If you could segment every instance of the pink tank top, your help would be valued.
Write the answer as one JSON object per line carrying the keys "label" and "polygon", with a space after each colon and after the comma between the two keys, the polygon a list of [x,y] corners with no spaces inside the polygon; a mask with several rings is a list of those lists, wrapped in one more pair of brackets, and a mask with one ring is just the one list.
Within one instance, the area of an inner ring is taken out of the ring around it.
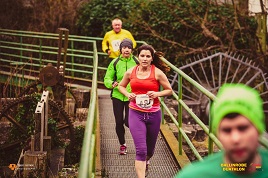
{"label": "pink tank top", "polygon": [[132,92],[133,93],[135,93],[137,95],[136,100],[132,101],[130,101],[129,107],[133,109],[138,110],[144,112],[155,112],[159,110],[160,108],[160,102],[158,98],[153,99],[153,100],[148,98],[148,95],[144,95],[149,91],[159,91],[159,82],[156,80],[155,75],[155,66],[153,65],[151,65],[151,69],[149,77],[148,77],[144,79],[137,78],[137,72],[138,66],[135,67],[132,72],[130,76],[130,84]]}

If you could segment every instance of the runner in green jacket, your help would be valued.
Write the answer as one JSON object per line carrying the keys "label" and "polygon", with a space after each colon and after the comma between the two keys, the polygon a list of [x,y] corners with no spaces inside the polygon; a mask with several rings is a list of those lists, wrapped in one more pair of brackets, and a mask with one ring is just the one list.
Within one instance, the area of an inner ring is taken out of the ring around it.
{"label": "runner in green jacket", "polygon": [[[125,155],[127,151],[126,152],[125,132],[124,123],[128,128],[128,113],[129,109],[128,105],[129,103],[128,98],[123,95],[123,94],[119,92],[118,87],[119,82],[121,81],[126,71],[137,64],[136,58],[132,55],[133,45],[132,41],[129,39],[124,39],[120,44],[120,49],[121,55],[117,58],[113,59],[109,65],[104,78],[104,83],[107,88],[112,89],[111,98],[112,98],[114,115],[116,123],[116,132],[119,140],[120,146],[120,150],[119,154],[124,155]],[[130,87],[128,84],[127,89],[130,93],[131,90]],[[124,113],[124,109],[125,111],[125,116]]]}

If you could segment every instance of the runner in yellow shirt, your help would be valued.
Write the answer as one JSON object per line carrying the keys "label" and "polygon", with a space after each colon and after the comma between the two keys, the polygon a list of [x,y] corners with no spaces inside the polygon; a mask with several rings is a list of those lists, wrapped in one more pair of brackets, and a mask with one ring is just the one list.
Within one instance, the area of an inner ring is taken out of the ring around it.
{"label": "runner in yellow shirt", "polygon": [[102,44],[102,48],[103,52],[107,53],[109,57],[109,58],[113,59],[119,56],[120,54],[119,47],[122,40],[126,38],[130,39],[133,43],[133,48],[137,47],[136,46],[136,41],[135,41],[133,36],[132,35],[128,30],[122,29],[122,21],[119,19],[117,18],[113,20],[112,23],[113,30],[110,31],[106,33],[103,39]]}

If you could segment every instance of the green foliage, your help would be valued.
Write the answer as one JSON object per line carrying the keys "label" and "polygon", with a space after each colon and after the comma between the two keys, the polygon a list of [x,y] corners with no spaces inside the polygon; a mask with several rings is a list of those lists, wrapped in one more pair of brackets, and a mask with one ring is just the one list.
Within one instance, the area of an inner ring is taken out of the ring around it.
{"label": "green foliage", "polygon": [[112,29],[111,26],[111,20],[112,20],[117,17],[122,19],[123,21],[123,25],[125,26],[129,26],[127,22],[124,21],[124,19],[128,19],[130,12],[133,11],[133,5],[131,1],[113,0],[92,0],[90,3],[86,4],[80,9],[77,22],[78,33],[81,35],[103,37],[106,32]]}
{"label": "green foliage", "polygon": [[[34,134],[35,124],[35,120],[34,113],[36,108],[36,104],[37,104],[41,97],[41,95],[34,95],[31,101],[23,104],[19,104],[17,113],[15,117],[15,120],[23,126],[26,126],[27,130],[27,134],[21,134],[21,131],[16,127],[12,127],[10,133],[9,141],[24,140],[26,141],[30,136]],[[24,144],[23,146],[25,146]]]}
{"label": "green foliage", "polygon": [[82,149],[83,140],[84,136],[85,128],[84,126],[77,126],[79,127],[75,127],[74,132],[74,142],[72,147],[70,147],[70,145],[66,148],[65,159],[65,164],[68,165],[72,165],[77,163],[80,162],[80,157]]}
{"label": "green foliage", "polygon": [[58,27],[64,27],[70,29],[70,34],[74,34],[99,37],[103,37],[105,33],[111,29],[111,20],[117,17],[121,18],[123,22],[123,27],[131,32],[136,40],[141,40],[153,45],[155,49],[166,53],[165,57],[173,63],[177,63],[181,60],[197,54],[213,50],[216,51],[238,51],[245,54],[254,56],[258,55],[258,44],[256,36],[256,32],[257,24],[254,18],[240,14],[234,8],[232,4],[217,4],[216,1],[192,0],[131,0],[127,1],[117,0],[88,0],[36,1],[32,1],[28,3],[21,0],[3,0],[0,9],[0,22],[2,28],[49,32],[55,32]]}
{"label": "green foliage", "polygon": [[233,8],[232,4],[217,4],[216,1],[192,0],[155,0],[145,1],[135,0],[122,2],[119,0],[93,0],[82,8],[79,14],[77,24],[80,34],[83,35],[103,37],[106,31],[111,30],[111,21],[115,16],[123,19],[123,28],[132,32],[136,40],[141,40],[153,45],[155,49],[164,52],[167,59],[176,64],[181,60],[197,54],[213,50],[228,51],[237,51],[256,54],[257,48],[256,32],[257,24],[255,19],[251,17],[242,15]]}
{"label": "green foliage", "polygon": [[56,148],[60,147],[64,147],[64,142],[61,140],[60,139],[58,135],[57,134],[58,130],[57,126],[57,122],[56,120],[52,118],[48,118],[48,127],[49,137],[50,135],[52,139],[51,142],[51,147],[53,148],[58,147]]}
{"label": "green foliage", "polygon": [[[7,165],[17,163],[19,157],[22,149],[29,148],[30,139],[31,135],[35,135],[35,133],[38,129],[38,120],[35,115],[35,111],[37,103],[41,98],[41,94],[37,93],[32,95],[31,94],[31,99],[26,102],[19,102],[16,106],[15,104],[9,112],[14,112],[14,120],[22,126],[25,126],[26,130],[26,133],[22,133],[20,129],[14,124],[10,127],[9,132],[6,133],[8,140],[6,144],[12,143],[20,141],[20,145],[15,148],[9,149],[11,150],[6,150],[0,151],[0,165]],[[67,146],[63,144],[65,144],[65,140],[61,139],[62,137],[59,132],[57,128],[57,118],[48,118],[48,133],[50,137],[51,135],[52,148],[58,147],[62,147]]]}
{"label": "green foliage", "polygon": [[[178,63],[178,60],[187,58],[187,57],[212,50],[219,50],[223,51],[256,49],[255,33],[256,29],[256,24],[252,26],[253,19],[245,16],[237,16],[232,6],[227,4],[219,5],[208,1],[194,0],[178,0],[176,1],[170,0],[164,1],[152,1],[145,6],[141,6],[141,9],[136,16],[129,20],[133,22],[135,26],[140,26],[143,33],[140,33],[137,38],[141,38],[154,46],[157,50],[161,50],[168,55],[165,56],[174,63]],[[253,42],[248,43],[249,39]],[[235,18],[239,19],[236,22]]]}
{"label": "green foliage", "polygon": [[36,107],[36,103],[40,100],[41,96],[42,95],[35,95],[30,102],[25,103],[21,103],[16,106],[16,111],[12,111],[17,113],[16,114],[14,118],[20,125],[25,126],[26,130],[27,133],[23,134],[22,134],[21,130],[17,129],[19,128],[15,126],[10,127],[9,131],[10,132],[6,133],[8,137],[8,143],[12,143],[18,141],[22,141],[18,147],[8,150],[4,150],[0,152],[0,165],[7,165],[15,163],[17,163],[19,157],[22,149],[28,146],[28,142],[30,137],[34,132],[35,127],[35,123],[34,112]]}

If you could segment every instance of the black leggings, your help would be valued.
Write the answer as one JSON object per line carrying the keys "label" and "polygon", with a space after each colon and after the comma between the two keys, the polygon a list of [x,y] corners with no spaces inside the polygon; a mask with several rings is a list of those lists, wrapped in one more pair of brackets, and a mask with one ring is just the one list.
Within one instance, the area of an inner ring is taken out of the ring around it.
{"label": "black leggings", "polygon": [[[120,145],[125,144],[125,131],[124,124],[128,127],[129,127],[128,123],[129,107],[129,101],[122,101],[118,99],[114,98],[112,98],[113,106],[113,110],[116,123],[116,131],[119,141]],[[124,109],[125,111],[125,117],[124,114]]]}

